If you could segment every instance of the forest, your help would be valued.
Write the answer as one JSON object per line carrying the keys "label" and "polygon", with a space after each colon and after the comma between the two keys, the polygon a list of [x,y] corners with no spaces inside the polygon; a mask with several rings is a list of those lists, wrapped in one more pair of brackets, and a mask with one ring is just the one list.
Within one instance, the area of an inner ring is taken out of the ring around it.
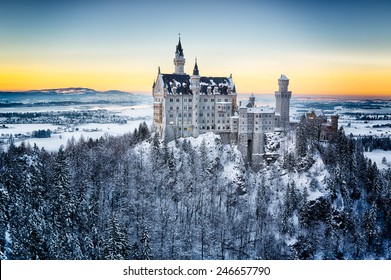
{"label": "forest", "polygon": [[380,145],[373,138],[357,139],[347,136],[341,128],[329,143],[320,142],[314,127],[301,123],[297,129],[284,135],[285,146],[281,145],[279,159],[269,164],[262,162],[256,169],[245,163],[235,145],[224,145],[219,137],[210,133],[194,138],[181,139],[168,143],[153,135],[144,122],[132,133],[117,137],[107,136],[97,140],[87,139],[73,140],[56,152],[48,152],[35,146],[11,144],[6,150],[0,151],[0,259],[61,259],[68,260],[129,259],[133,260],[168,259],[391,259],[391,169],[378,170],[376,164],[364,157],[364,147]]}

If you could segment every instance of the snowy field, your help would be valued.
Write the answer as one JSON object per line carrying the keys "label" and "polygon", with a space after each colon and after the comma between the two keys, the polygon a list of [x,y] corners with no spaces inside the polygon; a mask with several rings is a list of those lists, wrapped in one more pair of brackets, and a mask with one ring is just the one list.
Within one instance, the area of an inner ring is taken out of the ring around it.
{"label": "snowy field", "polygon": [[[353,134],[353,136],[375,135],[381,137],[386,137],[391,135],[391,127],[387,127],[373,128],[374,125],[379,125],[391,123],[390,119],[386,121],[381,120],[377,121],[367,121],[367,124],[363,121],[340,119],[339,123],[339,127],[343,126],[343,128],[347,136],[348,135]],[[350,128],[348,125],[350,122]]]}
{"label": "snowy field", "polygon": [[[115,136],[134,131],[139,125],[139,123],[145,121],[149,127],[152,123],[153,110],[151,100],[144,101],[137,106],[126,106],[119,104],[89,104],[62,106],[35,106],[29,107],[1,108],[2,112],[7,113],[14,112],[18,113],[27,112],[48,112],[90,110],[88,111],[101,110],[106,110],[110,113],[127,118],[127,124],[105,124],[93,123],[75,126],[73,130],[61,131],[57,125],[45,124],[9,124],[7,129],[1,128],[0,135],[14,135],[20,133],[29,135],[35,130],[49,129],[52,131],[58,130],[60,132],[52,134],[51,138],[27,138],[23,141],[32,145],[35,143],[40,147],[44,147],[48,150],[56,150],[62,145],[66,145],[67,141],[73,137],[77,140],[81,137],[96,139],[106,134]],[[326,115],[339,113],[339,126],[344,128],[346,134],[356,136],[370,135],[382,137],[387,137],[391,136],[391,127],[372,127],[375,125],[382,125],[391,123],[391,120],[357,120],[353,113],[358,113],[369,116],[379,114],[389,115],[391,119],[391,102],[388,100],[375,100],[371,101],[365,100],[346,100],[329,98],[299,97],[293,96],[291,102],[290,115],[291,121],[298,122],[300,118],[303,114],[311,109],[323,109]],[[271,108],[275,108],[275,99],[274,94],[265,94],[261,95],[255,95],[257,106],[263,106]],[[238,103],[249,98],[250,94],[240,94],[238,97]],[[15,143],[20,144],[21,140],[17,139]]]}
{"label": "snowy field", "polygon": [[[102,106],[89,108],[92,110],[105,109],[113,113],[131,118],[135,118],[137,120],[128,120],[126,124],[115,124],[117,123],[107,124],[91,123],[74,126],[72,130],[64,131],[64,127],[50,124],[9,124],[7,129],[1,128],[0,131],[0,137],[9,134],[15,135],[19,133],[26,134],[30,134],[34,131],[39,130],[45,130],[49,129],[53,131],[59,130],[59,133],[52,133],[51,138],[27,138],[23,140],[26,144],[34,145],[34,142],[39,148],[43,147],[49,151],[55,151],[59,149],[61,145],[66,145],[67,141],[73,137],[76,141],[82,137],[85,139],[97,139],[107,134],[114,136],[122,135],[129,132],[133,132],[135,128],[138,128],[139,124],[143,122],[150,126],[152,122],[152,105],[145,105],[133,106],[129,107],[121,106]],[[72,106],[68,107],[62,108],[50,108],[51,110],[56,111],[74,110],[77,109]],[[45,111],[42,109],[44,108],[48,111],[47,107],[37,107],[32,109],[28,108],[29,112]],[[20,145],[22,140],[17,139],[15,144]],[[84,107],[79,110],[86,110]]]}
{"label": "snowy field", "polygon": [[[372,162],[376,162],[377,167],[380,169],[387,169],[391,167],[391,151],[387,151],[376,149],[378,150],[374,150],[371,152],[364,152],[364,155],[368,158],[372,160]],[[383,163],[383,158],[387,159],[385,163]]]}

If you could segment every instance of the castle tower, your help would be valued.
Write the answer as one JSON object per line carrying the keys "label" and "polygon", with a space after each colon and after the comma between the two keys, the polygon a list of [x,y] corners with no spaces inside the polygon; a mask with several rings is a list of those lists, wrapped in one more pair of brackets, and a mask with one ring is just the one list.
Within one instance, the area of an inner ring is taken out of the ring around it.
{"label": "castle tower", "polygon": [[288,91],[289,80],[285,75],[281,74],[281,76],[278,80],[279,89],[280,90],[275,92],[276,104],[276,116],[279,116],[278,126],[283,127],[287,127],[289,124],[289,117],[290,99],[292,94],[291,91]]}
{"label": "castle tower", "polygon": [[190,78],[190,88],[192,92],[193,96],[192,109],[192,115],[193,137],[197,137],[199,134],[198,122],[198,118],[199,112],[198,114],[199,106],[199,95],[201,87],[200,86],[200,81],[201,77],[199,74],[198,66],[197,64],[197,60],[196,58],[193,71],[193,75]]}
{"label": "castle tower", "polygon": [[180,38],[179,36],[179,41],[177,47],[176,45],[175,59],[174,57],[175,73],[173,74],[178,74],[182,75],[185,74],[184,70],[185,60],[183,52],[183,47],[182,49],[181,42]]}
{"label": "castle tower", "polygon": [[249,98],[249,103],[251,103],[251,107],[255,107],[255,97],[253,93],[252,93],[250,97]]}
{"label": "castle tower", "polygon": [[331,123],[332,131],[335,132],[338,130],[338,122],[339,116],[337,115],[332,115],[331,118]]}

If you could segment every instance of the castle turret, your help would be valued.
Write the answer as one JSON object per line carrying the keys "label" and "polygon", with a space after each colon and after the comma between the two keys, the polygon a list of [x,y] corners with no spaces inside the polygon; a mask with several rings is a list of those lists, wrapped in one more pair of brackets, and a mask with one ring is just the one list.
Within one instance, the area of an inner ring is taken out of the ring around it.
{"label": "castle turret", "polygon": [[184,70],[185,60],[181,43],[180,37],[179,36],[179,41],[177,47],[176,45],[175,59],[174,57],[175,73],[173,74],[178,74],[182,75],[185,74]]}
{"label": "castle turret", "polygon": [[255,107],[255,98],[254,94],[251,94],[250,98],[249,96],[249,102],[251,105],[251,107]]}
{"label": "castle turret", "polygon": [[275,92],[276,104],[276,115],[278,119],[277,124],[278,126],[283,127],[287,127],[289,124],[289,117],[290,99],[292,94],[291,91],[288,91],[289,80],[285,75],[281,74],[281,76],[278,80],[279,89],[280,90]]}
{"label": "castle turret", "polygon": [[199,112],[199,96],[201,87],[200,86],[200,82],[201,76],[199,75],[199,71],[197,63],[197,59],[196,58],[193,72],[193,74],[190,78],[190,88],[193,95],[192,109],[192,113],[193,137],[197,137],[199,134],[198,120]]}
{"label": "castle turret", "polygon": [[331,118],[331,125],[333,132],[336,132],[338,129],[338,123],[339,115],[332,115]]}

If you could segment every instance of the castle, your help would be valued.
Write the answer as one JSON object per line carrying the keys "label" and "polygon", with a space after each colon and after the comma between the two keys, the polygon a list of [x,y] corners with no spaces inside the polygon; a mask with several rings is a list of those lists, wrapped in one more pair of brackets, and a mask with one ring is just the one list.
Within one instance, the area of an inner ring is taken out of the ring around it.
{"label": "castle", "polygon": [[338,122],[339,116],[337,115],[332,115],[330,118],[330,122],[328,122],[327,118],[323,111],[324,110],[310,110],[310,111],[306,113],[305,118],[306,123],[310,125],[310,126],[317,127],[318,133],[317,137],[319,141],[331,141],[334,134],[338,129]]}
{"label": "castle", "polygon": [[265,133],[273,132],[278,129],[283,130],[289,127],[289,116],[290,100],[292,93],[288,91],[289,79],[283,74],[278,80],[279,90],[275,92],[276,104],[276,110],[256,106],[253,94],[248,100],[237,105],[237,92],[232,76],[224,77],[201,76],[196,59],[192,75],[186,74],[184,70],[185,59],[180,37],[176,48],[174,60],[175,72],[171,74],[162,74],[159,68],[157,77],[153,85],[152,93],[154,98],[153,113],[153,130],[162,138],[168,141],[182,137],[197,136],[202,133],[213,132],[220,135],[224,142],[237,144],[246,161],[250,162],[263,155],[265,140]]}

